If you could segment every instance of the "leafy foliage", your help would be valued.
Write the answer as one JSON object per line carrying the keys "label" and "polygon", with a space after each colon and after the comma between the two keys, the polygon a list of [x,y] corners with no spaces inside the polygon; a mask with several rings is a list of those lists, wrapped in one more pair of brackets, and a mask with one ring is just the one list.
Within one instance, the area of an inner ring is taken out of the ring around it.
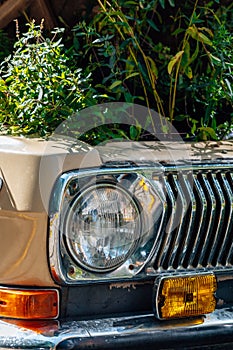
{"label": "leafy foliage", "polygon": [[[52,132],[59,124],[75,111],[98,103],[116,101],[141,104],[157,112],[176,127],[184,136],[193,137],[200,140],[219,139],[226,137],[232,131],[233,113],[233,84],[232,77],[233,57],[232,53],[233,41],[233,5],[231,0],[224,0],[224,6],[217,0],[184,0],[143,0],[139,1],[129,0],[97,0],[99,7],[98,13],[93,17],[81,19],[72,30],[73,45],[70,47],[70,35],[64,47],[61,37],[61,29],[54,30],[51,38],[44,38],[41,27],[32,23],[28,25],[28,32],[18,37],[12,57],[2,62],[0,70],[0,124],[7,132],[46,135]],[[109,138],[127,138],[137,140],[144,136],[143,131],[149,123],[153,123],[148,112],[148,119],[131,127],[125,127],[112,120],[111,126],[103,126],[92,130],[83,135],[82,139],[91,143],[97,143]],[[169,131],[166,123],[161,126],[164,133]]]}
{"label": "leafy foliage", "polygon": [[[84,66],[84,62],[88,62],[88,69],[98,81],[95,87],[106,94],[108,99],[116,101],[137,102],[143,103],[149,107],[153,106],[157,108],[158,112],[162,115],[164,114],[162,102],[158,94],[156,85],[158,77],[158,68],[155,60],[156,52],[153,41],[153,36],[154,32],[159,30],[153,18],[160,15],[157,11],[158,6],[165,8],[165,2],[160,0],[144,1],[137,2],[133,1],[114,0],[111,2],[98,0],[100,11],[88,25],[84,22],[79,23],[74,29],[74,44],[80,64]],[[174,2],[170,0],[170,5],[174,7]]]}
{"label": "leafy foliage", "polygon": [[59,36],[61,29],[55,29],[52,33],[54,38],[44,38],[42,34],[42,26],[36,26],[33,22],[28,25],[28,31],[18,38],[12,56],[2,62],[0,73],[0,122],[2,126],[2,131],[6,130],[14,134],[31,134],[44,136],[53,131],[59,123],[60,123],[75,111],[88,106],[93,95],[89,85],[88,77],[83,75],[81,69],[77,69],[70,65],[72,61],[65,50]]}
{"label": "leafy foliage", "polygon": [[218,6],[218,0],[213,8],[213,1],[204,6],[197,7],[198,2],[197,0],[190,17],[177,20],[180,26],[171,34],[178,40],[181,36],[181,41],[179,46],[179,50],[172,58],[168,64],[168,71],[171,80],[170,87],[169,116],[172,121],[187,121],[190,126],[189,134],[196,135],[197,138],[202,140],[223,138],[228,133],[231,128],[231,117],[233,104],[232,91],[233,82],[231,76],[233,35],[230,30],[232,21],[232,12],[231,7],[227,8]]}
{"label": "leafy foliage", "polygon": [[[84,67],[87,61],[86,71],[92,73],[95,89],[99,90],[110,101],[123,101],[140,103],[158,111],[177,127],[180,132],[201,139],[215,139],[223,137],[231,127],[231,118],[227,115],[232,108],[232,81],[231,74],[233,38],[232,31],[232,5],[223,8],[217,1],[200,3],[186,0],[185,5],[179,1],[163,1],[157,0],[136,2],[132,1],[115,0],[111,2],[98,0],[100,11],[90,23],[80,22],[74,29],[74,46],[76,50],[78,63]],[[222,123],[222,111],[227,119]]]}

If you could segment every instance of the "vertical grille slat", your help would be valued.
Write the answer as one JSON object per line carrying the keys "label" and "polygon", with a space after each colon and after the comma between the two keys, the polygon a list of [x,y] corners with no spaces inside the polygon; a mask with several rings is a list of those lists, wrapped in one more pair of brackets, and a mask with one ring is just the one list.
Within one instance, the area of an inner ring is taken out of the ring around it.
{"label": "vertical grille slat", "polygon": [[165,236],[160,254],[158,258],[158,266],[164,266],[165,263],[166,265],[166,255],[170,246],[172,238],[172,228],[174,224],[175,217],[177,210],[177,206],[176,199],[171,186],[168,180],[167,176],[165,176],[164,183],[165,190],[166,190],[170,205],[170,216],[167,221],[165,225],[165,231],[166,235]]}
{"label": "vertical grille slat", "polygon": [[207,174],[203,173],[202,176],[203,186],[205,190],[205,192],[207,196],[207,217],[208,223],[206,231],[206,233],[202,246],[201,253],[199,257],[199,262],[198,267],[202,267],[207,265],[207,260],[208,250],[209,244],[212,239],[212,237],[215,217],[216,211],[216,199],[213,191],[209,181],[207,177]]}
{"label": "vertical grille slat", "polygon": [[226,174],[219,174],[220,179],[221,179],[223,191],[226,199],[226,209],[225,218],[224,223],[225,221],[225,227],[223,228],[222,243],[219,247],[219,254],[218,261],[217,265],[224,266],[227,261],[227,257],[226,254],[227,248],[232,241],[232,234],[233,222],[232,218],[233,212],[233,191],[227,178]]}
{"label": "vertical grille slat", "polygon": [[194,178],[186,175],[184,175],[184,183],[186,188],[186,192],[189,197],[188,200],[188,204],[190,208],[190,213],[189,217],[187,221],[187,225],[186,234],[182,243],[182,252],[179,259],[178,264],[178,266],[181,270],[185,264],[185,259],[187,262],[187,253],[189,256],[189,252],[188,249],[190,241],[194,240],[195,239],[195,235],[194,228],[196,228],[195,221],[197,213],[196,211],[197,207],[197,201],[196,199],[192,188],[194,183]]}
{"label": "vertical grille slat", "polygon": [[217,248],[219,247],[219,243],[221,240],[221,234],[223,227],[226,209],[226,201],[220,184],[217,178],[216,174],[212,174],[213,185],[215,190],[217,201],[218,206],[217,208],[218,214],[216,220],[216,225],[214,229],[213,236],[213,241],[211,245],[209,243],[209,252],[207,260],[208,261],[208,265],[212,266],[216,264],[216,261],[218,261],[218,255]]}
{"label": "vertical grille slat", "polygon": [[[232,260],[233,256],[233,247],[232,230],[232,223],[233,219],[230,217],[231,222],[230,239],[228,240],[229,244],[228,249],[226,245],[226,250],[225,255],[228,250],[228,253],[226,259],[226,263],[228,266],[232,266],[233,262]],[[233,200],[232,196],[233,188],[233,177],[232,173],[229,173],[229,178],[228,176],[230,186],[231,188],[231,212],[232,214]]]}
{"label": "vertical grille slat", "polygon": [[203,236],[206,224],[207,202],[206,196],[199,181],[197,174],[193,174],[193,190],[191,187],[191,191],[193,191],[196,196],[196,201],[199,215],[197,215],[196,220],[196,228],[195,226],[196,232],[195,231],[194,236],[193,240],[189,240],[189,248],[186,254],[187,258],[187,267],[192,268],[194,264],[195,258],[198,254],[198,250],[200,246],[202,236]]}
{"label": "vertical grille slat", "polygon": [[180,179],[177,178],[179,177],[175,177],[174,180],[174,185],[176,189],[177,193],[177,202],[179,210],[177,212],[175,217],[176,217],[174,224],[175,224],[173,236],[173,240],[172,245],[170,248],[169,265],[170,266],[174,266],[174,263],[177,252],[182,241],[183,234],[185,221],[185,215],[187,211],[187,203],[185,194],[182,187]]}
{"label": "vertical grille slat", "polygon": [[154,259],[154,269],[161,270],[211,269],[233,268],[233,176],[231,172],[228,168],[218,169],[217,167],[201,169],[201,167],[197,167],[194,171],[182,169],[175,171],[166,169],[163,181],[165,194],[167,198],[167,204],[166,215],[164,215],[163,229],[164,231],[161,235],[162,241]]}

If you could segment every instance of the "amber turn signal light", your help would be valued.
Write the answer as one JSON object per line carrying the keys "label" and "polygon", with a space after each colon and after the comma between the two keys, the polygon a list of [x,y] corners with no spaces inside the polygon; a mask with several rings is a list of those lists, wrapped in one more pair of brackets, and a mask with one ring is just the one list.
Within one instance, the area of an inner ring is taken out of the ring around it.
{"label": "amber turn signal light", "polygon": [[201,274],[203,275],[186,276],[160,277],[156,280],[153,301],[155,313],[156,317],[160,319],[168,319],[177,318],[198,316],[210,313],[214,311],[216,306],[216,300],[214,294],[217,287],[216,277],[212,274]]}
{"label": "amber turn signal light", "polygon": [[14,318],[21,319],[53,319],[58,316],[59,304],[59,295],[57,290],[44,290],[16,289],[0,288],[0,317]]}

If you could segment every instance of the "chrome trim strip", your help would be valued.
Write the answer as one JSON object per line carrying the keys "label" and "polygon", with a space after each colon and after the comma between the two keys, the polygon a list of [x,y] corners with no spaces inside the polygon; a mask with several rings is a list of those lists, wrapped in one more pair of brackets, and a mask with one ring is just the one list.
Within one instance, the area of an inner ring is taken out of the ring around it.
{"label": "chrome trim strip", "polygon": [[[233,262],[232,263],[233,251],[233,247],[232,230],[230,235],[231,239],[229,243],[231,242],[230,249],[229,247],[229,252],[227,256],[226,261],[227,266],[233,267],[232,266]],[[233,174],[231,173],[228,175],[230,176],[231,184],[231,194],[232,196],[233,186]],[[231,212],[232,214],[233,204],[233,199],[231,195]],[[232,217],[228,218],[231,219],[231,231],[232,229],[232,225],[233,219]]]}
{"label": "chrome trim strip", "polygon": [[232,237],[232,232],[233,222],[232,218],[233,214],[233,192],[230,185],[228,180],[225,174],[220,173],[221,178],[223,183],[223,187],[225,190],[226,195],[228,198],[228,205],[227,207],[229,211],[228,216],[226,219],[226,223],[225,232],[223,239],[223,244],[220,248],[219,257],[219,263],[216,264],[222,266],[224,265],[221,263],[223,259],[226,259],[226,263],[227,262],[226,251],[227,246],[230,241],[231,243]]}
{"label": "chrome trim strip", "polygon": [[[208,265],[211,266],[216,265],[213,262],[214,256],[217,254],[219,257],[219,252],[217,252],[217,249],[220,242],[219,241],[220,237],[218,236],[222,233],[223,223],[225,215],[226,207],[226,203],[224,195],[220,184],[215,173],[213,173],[212,176],[213,183],[215,188],[216,195],[218,196],[218,200],[217,201],[220,205],[220,209],[218,213],[217,220],[217,226],[215,230],[215,232],[213,232],[214,238],[214,239],[211,245],[211,250],[209,250],[208,259]],[[218,258],[215,260],[218,261]]]}
{"label": "chrome trim strip", "polygon": [[[212,234],[212,230],[216,213],[216,200],[208,179],[206,173],[202,174],[201,174],[204,184],[208,194],[207,207],[209,206],[209,213],[210,215],[208,219],[207,217],[208,223],[208,227],[207,225],[206,233],[201,252],[199,259],[198,267],[203,267],[203,263],[206,258],[206,254],[208,254],[208,243]],[[211,265],[208,266],[211,267]]]}
{"label": "chrome trim strip", "polygon": [[173,193],[173,191],[168,180],[168,176],[166,174],[164,177],[164,181],[166,192],[171,202],[171,214],[168,220],[167,224],[165,228],[165,235],[160,251],[161,251],[161,255],[159,256],[157,260],[158,268],[163,268],[163,267],[170,244],[171,244],[173,227],[175,220],[175,215],[177,207],[177,202]]}
{"label": "chrome trim strip", "polygon": [[233,169],[233,163],[231,158],[231,160],[227,160],[226,159],[225,164],[223,159],[221,159],[221,163],[211,163],[205,162],[205,164],[200,162],[202,162],[202,159],[198,164],[194,163],[186,164],[185,163],[173,165],[167,164],[167,165],[163,167],[169,172],[177,172],[177,170],[182,171],[193,171],[197,172],[201,170],[202,171],[204,172],[209,171],[217,171]]}
{"label": "chrome trim strip", "polygon": [[168,266],[172,268],[173,266],[174,268],[174,263],[178,249],[181,243],[182,243],[185,225],[185,217],[187,213],[188,205],[184,191],[183,191],[180,179],[177,178],[182,177],[184,176],[181,172],[178,176],[173,177],[174,179],[174,183],[178,192],[177,201],[180,202],[179,221],[179,223],[177,223],[177,229],[175,234],[173,238],[174,240],[172,245],[171,254],[170,254]]}
{"label": "chrome trim strip", "polygon": [[189,257],[185,257],[187,258],[187,268],[192,270],[193,266],[194,260],[197,254],[197,251],[199,247],[200,243],[200,238],[202,233],[206,218],[207,204],[206,196],[205,195],[196,174],[193,174],[193,183],[197,192],[200,202],[200,214],[199,223],[195,223],[198,225],[197,231],[195,234],[195,238],[192,246],[192,250],[190,253]]}
{"label": "chrome trim strip", "polygon": [[186,255],[188,251],[188,247],[192,237],[193,237],[194,231],[194,224],[196,217],[196,209],[197,205],[192,186],[193,186],[194,182],[194,178],[192,174],[189,174],[189,177],[191,177],[191,185],[187,174],[183,174],[184,183],[185,187],[186,185],[186,192],[189,197],[188,202],[188,203],[190,207],[190,216],[188,219],[188,224],[186,229],[186,233],[183,238],[182,248],[182,252],[181,252],[178,264],[178,269],[183,269],[184,267],[184,261],[186,257]]}
{"label": "chrome trim strip", "polygon": [[167,207],[166,196],[165,196],[163,191],[161,190],[162,182],[161,176],[156,176],[156,180],[153,176],[153,185],[156,189],[156,191],[160,200],[162,204],[162,211],[160,225],[159,225],[157,234],[155,238],[153,246],[149,255],[144,265],[139,271],[140,272],[143,268],[145,266],[148,264],[153,267],[155,258],[156,257],[158,248],[160,244],[162,230],[163,228],[166,215],[167,211]]}

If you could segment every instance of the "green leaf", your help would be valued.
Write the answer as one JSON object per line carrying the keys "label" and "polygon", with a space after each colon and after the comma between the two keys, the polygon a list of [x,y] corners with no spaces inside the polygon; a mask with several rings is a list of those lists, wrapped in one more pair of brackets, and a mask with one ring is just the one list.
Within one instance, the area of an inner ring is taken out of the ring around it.
{"label": "green leaf", "polygon": [[190,66],[187,66],[185,70],[185,73],[190,80],[191,78],[192,80],[193,76],[192,70]]}
{"label": "green leaf", "polygon": [[190,56],[190,46],[189,42],[186,42],[186,44],[184,48],[184,53],[183,53],[181,62],[181,66],[183,69],[184,72],[189,64]]}
{"label": "green leaf", "polygon": [[209,55],[209,56],[211,59],[214,65],[215,64],[221,64],[222,62],[220,61],[222,60],[212,54]]}
{"label": "green leaf", "polygon": [[130,139],[135,140],[137,136],[137,130],[135,126],[133,125],[131,125],[130,128]]}
{"label": "green leaf", "polygon": [[132,57],[130,56],[129,56],[126,61],[126,66],[125,68],[128,73],[132,72],[135,68],[135,64]]}
{"label": "green leaf", "polygon": [[131,125],[130,128],[130,139],[135,140],[137,140],[139,137],[141,133],[141,125],[139,124],[135,125]]}
{"label": "green leaf", "polygon": [[136,72],[132,73],[126,76],[127,77],[123,80],[126,80],[139,75],[139,72]]}
{"label": "green leaf", "polygon": [[198,36],[199,34],[199,41],[203,42],[203,43],[208,45],[211,46],[213,45],[211,40],[205,35],[203,33],[199,32]]}
{"label": "green leaf", "polygon": [[169,2],[170,6],[175,7],[175,4],[174,0],[169,0]]}
{"label": "green leaf", "polygon": [[112,90],[116,87],[122,84],[122,81],[120,80],[115,80],[117,81],[113,82],[109,88],[111,90]]}
{"label": "green leaf", "polygon": [[180,59],[182,56],[184,52],[184,50],[180,51],[174,56],[173,57],[170,61],[168,65],[168,73],[171,74],[173,69],[176,64]]}
{"label": "green leaf", "polygon": [[159,2],[162,8],[165,9],[165,0],[159,0]]}
{"label": "green leaf", "polygon": [[137,7],[138,3],[139,2],[133,1],[127,1],[123,3],[125,4],[123,5],[136,5]]}
{"label": "green leaf", "polygon": [[177,28],[173,33],[172,31],[172,36],[175,36],[179,34],[184,32],[185,30],[181,28]]}
{"label": "green leaf", "polygon": [[133,103],[133,99],[135,98],[131,95],[132,94],[127,91],[125,91],[124,95],[125,101],[129,103]]}
{"label": "green leaf", "polygon": [[194,26],[189,27],[186,32],[188,33],[186,34],[189,34],[193,39],[198,40],[198,32],[197,27],[193,25]]}
{"label": "green leaf", "polygon": [[198,28],[199,30],[200,31],[206,31],[212,38],[214,35],[211,29],[210,29],[206,27],[202,27]]}
{"label": "green leaf", "polygon": [[155,29],[154,30],[159,32],[160,31],[158,27],[156,26],[155,22],[150,19],[147,19],[147,21],[151,28]]}
{"label": "green leaf", "polygon": [[103,38],[98,38],[93,41],[92,44],[102,43],[106,41],[105,37]]}
{"label": "green leaf", "polygon": [[182,114],[178,115],[176,115],[175,118],[176,121],[183,121],[187,119],[188,119],[188,115]]}
{"label": "green leaf", "polygon": [[[187,30],[187,34],[188,34],[194,39],[208,45],[212,46],[212,42],[211,41],[206,35],[199,31],[197,27],[194,25],[190,27]],[[203,31],[203,28],[202,29]]]}
{"label": "green leaf", "polygon": [[148,74],[147,69],[146,71],[144,67],[140,62],[139,60],[138,63],[138,64],[140,75],[143,76],[143,77],[148,85],[149,83],[150,85],[150,82],[148,78]]}
{"label": "green leaf", "polygon": [[197,57],[199,53],[199,43],[197,40],[196,45],[196,47],[194,52],[189,61],[189,64],[193,62]]}
{"label": "green leaf", "polygon": [[211,139],[215,140],[219,139],[218,138],[214,129],[210,127],[200,127],[199,130],[202,136],[202,138],[204,141],[211,138]]}
{"label": "green leaf", "polygon": [[226,77],[225,82],[228,88],[230,97],[232,98],[233,96],[232,87],[228,79]]}
{"label": "green leaf", "polygon": [[149,56],[147,56],[147,60],[149,61],[151,70],[153,73],[156,79],[158,78],[158,70],[156,64],[153,59]]}

